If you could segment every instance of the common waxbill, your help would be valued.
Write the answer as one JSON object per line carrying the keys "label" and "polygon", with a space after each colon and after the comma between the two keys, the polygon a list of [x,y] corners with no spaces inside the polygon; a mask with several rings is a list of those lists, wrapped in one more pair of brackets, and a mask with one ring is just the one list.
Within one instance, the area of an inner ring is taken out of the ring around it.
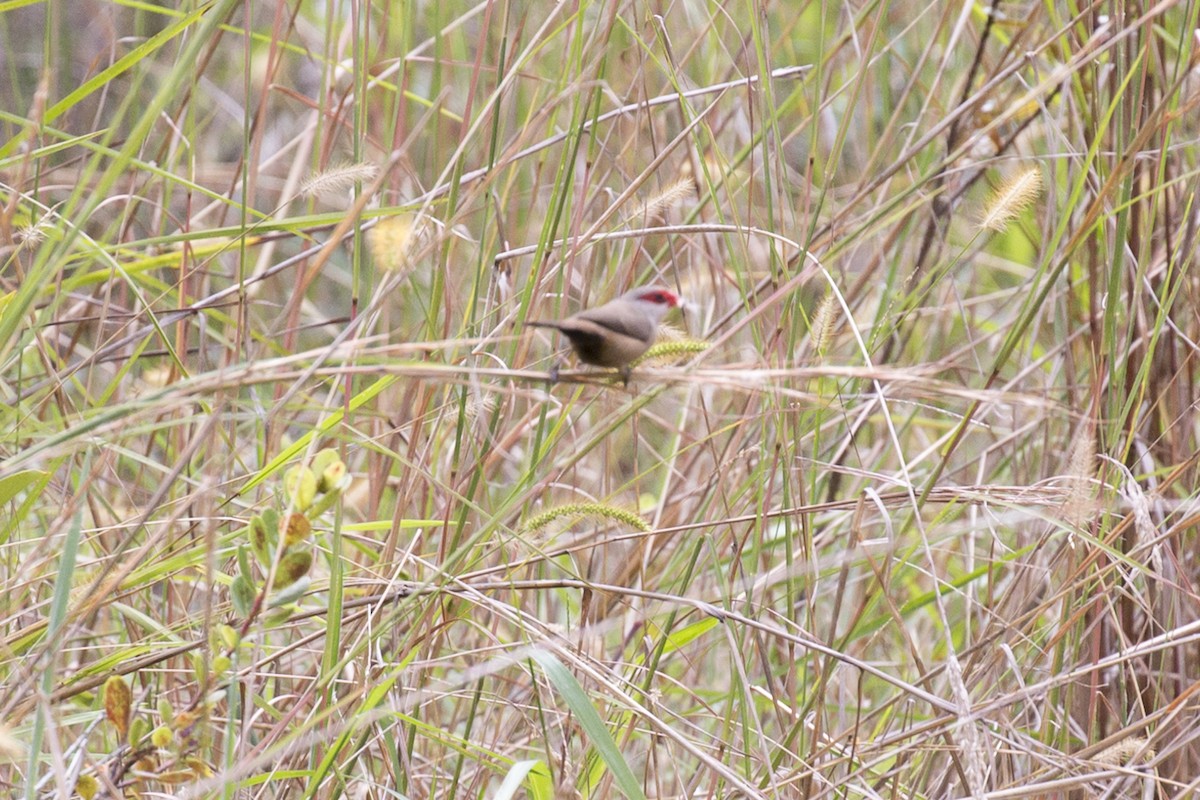
{"label": "common waxbill", "polygon": [[559,321],[527,321],[527,325],[557,329],[567,337],[580,361],[592,365],[619,369],[628,382],[630,364],[649,349],[654,342],[660,322],[669,309],[683,305],[685,301],[673,292],[661,286],[648,286],[634,289],[603,305],[583,311]]}

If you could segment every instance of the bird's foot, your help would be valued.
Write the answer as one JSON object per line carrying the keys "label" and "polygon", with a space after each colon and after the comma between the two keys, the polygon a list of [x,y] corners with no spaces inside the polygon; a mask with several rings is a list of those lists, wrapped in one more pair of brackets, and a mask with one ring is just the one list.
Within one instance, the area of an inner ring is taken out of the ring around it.
{"label": "bird's foot", "polygon": [[549,382],[552,384],[556,384],[559,380],[560,363],[555,363],[549,371]]}

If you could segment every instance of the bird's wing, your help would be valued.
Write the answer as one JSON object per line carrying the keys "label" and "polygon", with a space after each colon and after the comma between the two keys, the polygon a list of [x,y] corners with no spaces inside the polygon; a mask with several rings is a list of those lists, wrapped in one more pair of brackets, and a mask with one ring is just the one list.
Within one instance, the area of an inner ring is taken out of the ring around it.
{"label": "bird's wing", "polygon": [[635,339],[642,342],[648,342],[653,339],[657,328],[654,320],[643,314],[613,314],[607,305],[583,311],[575,315],[573,319],[587,322],[617,334]]}

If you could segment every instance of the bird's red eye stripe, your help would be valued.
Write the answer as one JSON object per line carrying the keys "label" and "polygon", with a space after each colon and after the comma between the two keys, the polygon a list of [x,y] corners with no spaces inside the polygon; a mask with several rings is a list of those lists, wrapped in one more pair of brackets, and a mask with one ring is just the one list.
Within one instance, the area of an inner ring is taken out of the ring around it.
{"label": "bird's red eye stripe", "polygon": [[665,304],[672,306],[676,304],[676,300],[675,296],[667,292],[661,291],[653,293],[651,300],[657,304]]}

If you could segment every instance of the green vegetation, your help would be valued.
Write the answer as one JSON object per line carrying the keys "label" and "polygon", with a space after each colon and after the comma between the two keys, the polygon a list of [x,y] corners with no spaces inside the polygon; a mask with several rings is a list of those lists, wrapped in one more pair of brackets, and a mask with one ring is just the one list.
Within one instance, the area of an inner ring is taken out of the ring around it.
{"label": "green vegetation", "polygon": [[[821,2],[414,2],[0,0],[0,796],[19,798],[910,798],[1193,797],[1200,786],[1197,714],[1200,286],[1196,276],[1200,82],[1197,4]],[[563,316],[654,281],[690,299],[624,386],[618,374],[571,364],[560,336],[522,323]]]}

